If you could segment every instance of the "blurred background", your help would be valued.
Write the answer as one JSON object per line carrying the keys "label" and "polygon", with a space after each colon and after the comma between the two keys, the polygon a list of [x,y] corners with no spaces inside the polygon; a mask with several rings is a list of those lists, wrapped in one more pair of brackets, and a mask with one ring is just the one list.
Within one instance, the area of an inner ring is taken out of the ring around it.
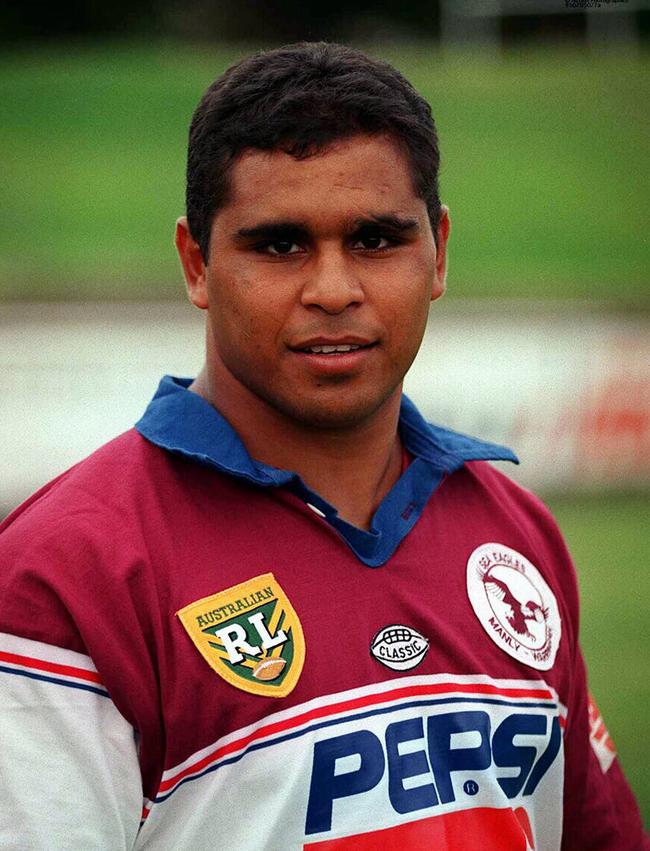
{"label": "blurred background", "polygon": [[341,40],[394,63],[430,101],[442,141],[441,189],[453,220],[448,294],[434,305],[422,352],[407,379],[407,389],[431,420],[512,446],[523,461],[513,474],[547,499],[572,549],[581,581],[583,606],[582,639],[594,692],[650,826],[650,748],[647,735],[649,631],[646,610],[650,585],[650,253],[649,241],[650,3],[631,0],[595,0],[587,10],[571,0],[423,0],[389,6],[333,0],[323,4],[294,0],[152,0],[48,4],[27,0],[0,8],[0,137],[2,141],[0,268],[0,517],[37,487],[137,420],[162,373],[193,375],[202,363],[203,318],[186,303],[172,241],[174,219],[183,212],[186,139],[190,116],[202,92],[228,65],[255,50],[302,39]]}

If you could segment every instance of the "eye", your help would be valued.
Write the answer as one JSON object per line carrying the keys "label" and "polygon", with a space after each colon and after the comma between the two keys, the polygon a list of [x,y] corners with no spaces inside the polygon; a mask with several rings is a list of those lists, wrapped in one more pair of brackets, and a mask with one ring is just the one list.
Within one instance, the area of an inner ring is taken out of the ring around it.
{"label": "eye", "polygon": [[353,243],[353,248],[359,248],[368,251],[380,251],[395,246],[398,242],[398,240],[382,234],[378,232],[371,231],[359,234]]}
{"label": "eye", "polygon": [[363,244],[363,247],[367,249],[377,249],[386,247],[389,243],[387,239],[379,235],[367,235],[359,239],[358,242]]}
{"label": "eye", "polygon": [[302,249],[298,244],[289,239],[285,240],[281,239],[266,243],[256,246],[256,250],[274,256],[284,256],[299,253]]}

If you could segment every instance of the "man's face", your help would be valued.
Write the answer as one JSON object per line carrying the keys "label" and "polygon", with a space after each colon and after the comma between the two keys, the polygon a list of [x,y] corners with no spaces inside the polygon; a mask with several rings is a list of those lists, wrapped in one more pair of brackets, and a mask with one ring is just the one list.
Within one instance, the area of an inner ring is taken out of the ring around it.
{"label": "man's face", "polygon": [[415,357],[423,335],[430,301],[444,293],[447,217],[444,211],[436,248],[424,201],[415,195],[406,157],[392,141],[382,137],[357,136],[330,146],[323,152],[300,161],[281,151],[246,151],[232,167],[230,202],[214,216],[208,265],[189,288],[192,301],[209,312],[211,374],[236,381],[238,399],[251,401],[250,414],[259,410],[259,399],[284,416],[314,427],[348,427],[365,421],[401,391],[402,378]]}

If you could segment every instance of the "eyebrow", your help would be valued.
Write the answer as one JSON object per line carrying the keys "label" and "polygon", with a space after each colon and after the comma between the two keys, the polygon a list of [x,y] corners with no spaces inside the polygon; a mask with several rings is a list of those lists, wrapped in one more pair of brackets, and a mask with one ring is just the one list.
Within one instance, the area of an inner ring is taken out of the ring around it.
{"label": "eyebrow", "polygon": [[253,239],[284,240],[291,238],[305,241],[309,236],[309,230],[304,224],[294,221],[275,221],[262,222],[250,228],[242,228],[236,231],[235,236],[235,241],[243,241]]}
{"label": "eyebrow", "polygon": [[[261,222],[251,227],[238,229],[234,235],[236,241],[241,242],[253,239],[276,240],[300,240],[305,241],[310,238],[310,230],[303,222],[288,220],[272,220]],[[353,234],[367,227],[373,227],[378,225],[400,233],[415,232],[419,231],[419,222],[413,218],[390,213],[371,214],[357,218],[352,222]]]}
{"label": "eyebrow", "polygon": [[355,229],[360,230],[365,227],[376,225],[380,225],[388,228],[394,231],[402,233],[410,231],[414,232],[419,230],[419,223],[416,219],[409,217],[403,217],[396,214],[389,213],[383,214],[378,213],[356,219],[354,222]]}

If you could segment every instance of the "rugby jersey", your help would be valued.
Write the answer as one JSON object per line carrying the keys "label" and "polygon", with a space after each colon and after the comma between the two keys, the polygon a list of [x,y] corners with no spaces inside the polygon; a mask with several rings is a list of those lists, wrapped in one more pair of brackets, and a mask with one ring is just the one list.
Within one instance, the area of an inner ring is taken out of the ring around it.
{"label": "rugby jersey", "polygon": [[638,812],[599,714],[589,700],[577,635],[578,605],[574,571],[559,532],[542,504],[485,462],[490,458],[515,458],[510,451],[426,424],[408,399],[402,405],[400,433],[407,455],[403,475],[379,507],[367,532],[350,526],[296,475],[252,460],[227,422],[181,380],[166,378],[139,425],[110,443],[36,493],[0,526],[0,713],[2,717],[0,846],[18,849],[324,849],[538,849],[646,849]]}

